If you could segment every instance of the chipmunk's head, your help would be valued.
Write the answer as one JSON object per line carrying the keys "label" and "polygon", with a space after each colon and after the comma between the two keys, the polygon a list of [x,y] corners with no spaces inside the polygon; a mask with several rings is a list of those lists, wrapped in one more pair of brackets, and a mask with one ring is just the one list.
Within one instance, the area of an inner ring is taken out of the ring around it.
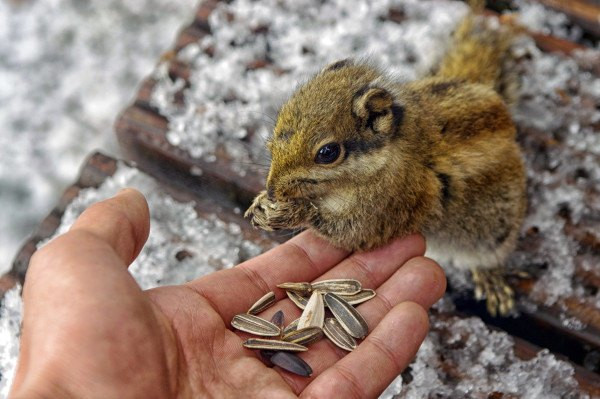
{"label": "chipmunk's head", "polygon": [[330,65],[297,90],[280,111],[273,136],[267,144],[273,158],[267,182],[267,190],[270,197],[279,200],[298,198],[313,200],[321,198],[341,188],[363,183],[374,177],[387,162],[384,149],[389,142],[398,136],[403,115],[403,109],[389,89],[385,79],[377,69],[366,64],[357,64],[350,60],[343,60]]}

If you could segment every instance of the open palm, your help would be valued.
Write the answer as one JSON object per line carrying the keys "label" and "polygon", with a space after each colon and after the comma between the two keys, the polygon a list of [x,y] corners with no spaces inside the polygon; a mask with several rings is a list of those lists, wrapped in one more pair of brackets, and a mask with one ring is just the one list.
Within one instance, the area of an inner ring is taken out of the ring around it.
{"label": "open palm", "polygon": [[[69,232],[53,241],[34,255],[26,279],[23,295],[25,305],[20,357],[11,397],[162,398],[176,397],[345,398],[375,398],[411,360],[427,332],[427,310],[443,293],[446,284],[443,273],[436,263],[424,257],[424,242],[420,235],[409,236],[370,253],[350,254],[333,247],[307,231],[272,250],[234,268],[217,272],[185,284],[142,291],[127,271],[127,266],[139,253],[148,235],[149,219],[146,202],[138,192],[128,189],[115,197],[92,206],[81,215]],[[301,313],[275,285],[288,281],[306,281],[340,277],[357,279],[367,288],[376,289],[378,296],[358,307],[368,323],[370,334],[350,355],[325,340],[312,345],[309,351],[301,354],[315,371],[310,378],[299,377],[278,369],[266,367],[256,353],[241,346],[247,334],[231,331],[229,323],[235,314],[245,312],[254,301],[269,291],[274,291],[280,301],[260,316],[267,318],[282,308],[287,324]]]}

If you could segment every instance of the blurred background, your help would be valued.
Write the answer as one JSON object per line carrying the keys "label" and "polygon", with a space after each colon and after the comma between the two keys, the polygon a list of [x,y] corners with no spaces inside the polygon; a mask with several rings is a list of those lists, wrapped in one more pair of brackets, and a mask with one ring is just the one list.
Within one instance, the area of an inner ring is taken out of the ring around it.
{"label": "blurred background", "polygon": [[197,0],[0,0],[0,275],[7,271],[21,242],[51,209],[64,189],[74,180],[85,156],[95,149],[117,156],[118,150],[112,126],[117,115],[134,96],[137,84],[152,71],[155,62],[173,43],[178,29],[186,24],[194,12]]}

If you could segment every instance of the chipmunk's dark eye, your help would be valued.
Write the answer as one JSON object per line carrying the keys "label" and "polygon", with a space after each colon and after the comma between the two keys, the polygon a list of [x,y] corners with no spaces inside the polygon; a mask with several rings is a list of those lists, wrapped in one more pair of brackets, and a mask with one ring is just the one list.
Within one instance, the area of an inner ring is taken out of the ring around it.
{"label": "chipmunk's dark eye", "polygon": [[337,160],[341,152],[341,146],[337,143],[328,143],[321,147],[318,151],[315,158],[315,162],[319,164],[328,164],[332,163]]}

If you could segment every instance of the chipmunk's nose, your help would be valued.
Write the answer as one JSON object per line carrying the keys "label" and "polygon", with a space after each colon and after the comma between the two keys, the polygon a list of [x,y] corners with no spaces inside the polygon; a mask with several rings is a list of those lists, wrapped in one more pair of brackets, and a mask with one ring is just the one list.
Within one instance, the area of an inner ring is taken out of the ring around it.
{"label": "chipmunk's nose", "polygon": [[275,194],[274,187],[271,185],[267,187],[267,196],[270,201],[275,201]]}

